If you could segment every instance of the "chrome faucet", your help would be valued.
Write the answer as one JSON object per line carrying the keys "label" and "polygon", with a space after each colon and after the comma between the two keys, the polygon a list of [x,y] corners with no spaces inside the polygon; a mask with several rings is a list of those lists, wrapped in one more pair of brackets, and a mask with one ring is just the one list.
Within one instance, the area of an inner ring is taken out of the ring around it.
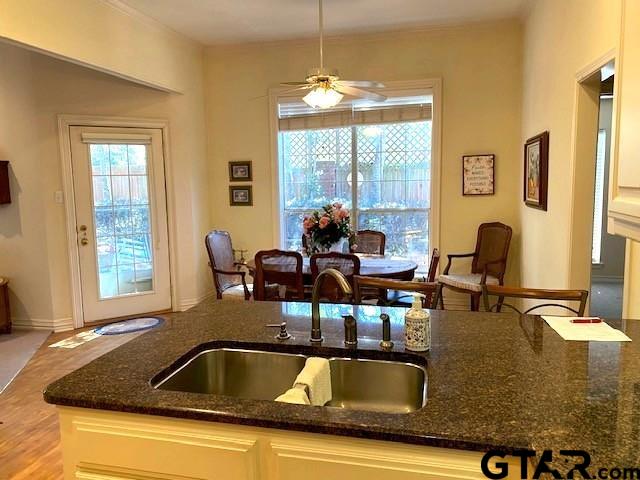
{"label": "chrome faucet", "polygon": [[320,313],[319,304],[321,289],[324,279],[327,275],[333,277],[344,294],[349,295],[353,294],[350,284],[344,275],[340,272],[338,270],[329,268],[320,272],[314,283],[312,291],[312,318],[311,335],[310,342],[319,343],[323,341],[320,323]]}

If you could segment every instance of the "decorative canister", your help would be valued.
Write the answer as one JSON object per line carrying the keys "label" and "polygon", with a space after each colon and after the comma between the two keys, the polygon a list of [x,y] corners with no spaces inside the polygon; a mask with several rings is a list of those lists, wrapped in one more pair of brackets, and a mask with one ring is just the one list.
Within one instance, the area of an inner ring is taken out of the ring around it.
{"label": "decorative canister", "polygon": [[405,346],[407,350],[416,351],[425,351],[429,350],[431,341],[430,322],[430,314],[422,308],[421,294],[416,294],[412,304],[412,308],[408,310],[405,316]]}

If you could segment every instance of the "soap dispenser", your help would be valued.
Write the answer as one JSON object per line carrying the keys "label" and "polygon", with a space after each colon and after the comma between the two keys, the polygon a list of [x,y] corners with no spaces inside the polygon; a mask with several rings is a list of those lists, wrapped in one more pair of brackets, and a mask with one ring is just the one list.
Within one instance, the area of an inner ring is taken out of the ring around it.
{"label": "soap dispenser", "polygon": [[425,296],[419,293],[414,295],[414,299],[412,303],[412,307],[408,310],[405,316],[405,346],[407,350],[423,352],[429,350],[431,341],[430,322],[430,317],[429,312],[423,309],[421,298]]}

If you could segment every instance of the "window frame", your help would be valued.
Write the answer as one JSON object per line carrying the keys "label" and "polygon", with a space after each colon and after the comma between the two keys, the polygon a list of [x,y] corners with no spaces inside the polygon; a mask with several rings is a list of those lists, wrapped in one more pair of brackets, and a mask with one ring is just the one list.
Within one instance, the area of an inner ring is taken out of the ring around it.
{"label": "window frame", "polygon": [[[437,78],[411,81],[391,81],[384,82],[386,86],[384,92],[387,97],[431,95],[433,100],[431,126],[431,169],[430,202],[428,224],[429,235],[428,240],[430,250],[440,247],[440,217],[441,161],[441,79]],[[278,104],[280,99],[300,97],[296,92],[285,93],[287,87],[277,87],[269,89],[269,119],[270,129],[272,212],[272,226],[273,247],[282,248],[284,236],[284,225],[281,214],[284,208],[283,193],[280,174],[283,168],[282,159],[279,154],[280,148],[280,139],[278,125]],[[431,252],[425,252],[429,257]]]}

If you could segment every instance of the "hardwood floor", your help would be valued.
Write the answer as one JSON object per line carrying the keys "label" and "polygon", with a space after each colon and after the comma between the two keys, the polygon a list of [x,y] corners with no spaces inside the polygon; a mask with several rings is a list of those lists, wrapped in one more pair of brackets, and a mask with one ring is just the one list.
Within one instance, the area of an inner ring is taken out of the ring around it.
{"label": "hardwood floor", "polygon": [[80,330],[69,332],[52,334],[38,350],[24,368],[0,396],[0,479],[43,480],[63,478],[58,419],[54,405],[45,404],[41,393],[48,384],[118,346],[143,333],[137,332],[122,335],[102,336],[73,349],[55,348],[48,348],[48,345],[77,334]]}

